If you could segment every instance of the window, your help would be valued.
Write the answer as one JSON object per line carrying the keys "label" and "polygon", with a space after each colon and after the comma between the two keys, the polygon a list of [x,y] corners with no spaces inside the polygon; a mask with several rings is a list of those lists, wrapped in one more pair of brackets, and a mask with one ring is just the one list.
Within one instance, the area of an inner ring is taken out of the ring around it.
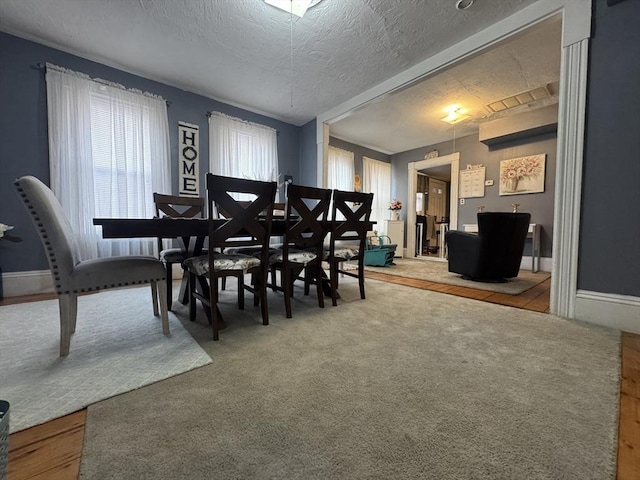
{"label": "window", "polygon": [[371,220],[377,222],[377,228],[380,229],[383,220],[388,218],[388,207],[391,200],[391,164],[366,157],[363,157],[363,191],[369,193],[374,193],[373,205],[372,207]]}
{"label": "window", "polygon": [[212,112],[209,118],[210,170],[213,174],[264,181],[278,181],[277,131],[270,127],[249,122],[217,112]]}
{"label": "window", "polygon": [[83,259],[115,255],[153,255],[157,242],[153,239],[143,240],[139,239],[103,240],[98,227],[93,226],[93,217],[150,218],[154,215],[153,192],[170,192],[169,136],[166,103],[163,99],[139,92],[126,90],[121,86],[91,79],[85,75],[48,64],[46,77],[48,110],[51,187],[71,222]]}
{"label": "window", "polygon": [[333,146],[329,146],[328,151],[327,188],[345,191],[352,191],[354,179],[354,153],[350,151],[344,150]]}

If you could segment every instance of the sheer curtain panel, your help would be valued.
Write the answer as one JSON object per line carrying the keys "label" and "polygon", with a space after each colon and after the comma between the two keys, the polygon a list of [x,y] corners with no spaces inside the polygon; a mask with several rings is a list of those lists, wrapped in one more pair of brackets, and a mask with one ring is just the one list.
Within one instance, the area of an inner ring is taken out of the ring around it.
{"label": "sheer curtain panel", "polygon": [[277,131],[270,127],[246,121],[217,112],[211,112],[209,119],[210,171],[214,174],[233,177],[264,181],[278,181],[279,174],[278,167],[277,138]]}
{"label": "sheer curtain panel", "polygon": [[344,150],[333,146],[329,146],[328,151],[328,171],[327,180],[328,178],[327,188],[345,191],[353,191],[353,187],[355,171],[354,166],[354,153],[350,151]]}
{"label": "sheer curtain panel", "polygon": [[165,100],[100,80],[93,80],[82,74],[48,64],[46,72],[51,187],[69,217],[78,242],[83,259],[116,255],[154,255],[156,243],[155,239],[143,240],[134,239],[102,240],[99,229],[92,224],[93,217],[150,218],[154,215],[153,191],[170,192],[169,128]]}
{"label": "sheer curtain panel", "polygon": [[366,157],[363,157],[363,191],[374,194],[371,217],[371,220],[377,222],[377,229],[381,228],[383,219],[389,219],[388,207],[391,200],[391,164]]}

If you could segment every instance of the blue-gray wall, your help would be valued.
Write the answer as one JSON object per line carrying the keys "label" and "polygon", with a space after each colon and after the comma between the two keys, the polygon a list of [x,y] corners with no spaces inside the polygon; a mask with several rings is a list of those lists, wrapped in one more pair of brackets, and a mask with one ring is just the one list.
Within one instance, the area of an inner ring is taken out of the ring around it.
{"label": "blue-gray wall", "polygon": [[204,194],[204,173],[208,171],[209,145],[207,112],[214,110],[275,128],[278,132],[279,169],[281,173],[288,173],[299,179],[300,128],[265,116],[260,115],[173,87],[134,75],[23,39],[0,32],[0,222],[15,226],[14,234],[25,239],[22,243],[0,242],[0,264],[5,272],[40,270],[49,268],[39,240],[24,207],[16,194],[12,185],[13,179],[26,174],[35,175],[48,184],[49,178],[47,127],[46,88],[44,72],[35,68],[37,64],[48,62],[82,72],[92,77],[97,77],[116,82],[128,87],[157,94],[169,101],[168,114],[170,133],[173,182],[173,193],[177,193],[177,121],[200,125],[200,151],[201,193]]}
{"label": "blue-gray wall", "polygon": [[299,178],[294,178],[294,183],[301,185],[312,186],[317,186],[317,172],[316,163],[317,153],[316,130],[317,121],[314,119],[300,128],[300,153]]}
{"label": "blue-gray wall", "polygon": [[590,46],[589,74],[579,255],[578,288],[591,291],[636,296],[640,296],[640,31],[640,1],[628,0],[610,7],[605,0],[595,0],[593,6],[593,34]]}
{"label": "blue-gray wall", "polygon": [[[465,223],[477,223],[478,206],[483,205],[486,211],[511,211],[513,202],[520,204],[519,211],[532,213],[532,223],[542,224],[541,245],[541,256],[552,257],[552,249],[556,156],[557,143],[555,133],[535,136],[508,143],[503,143],[489,147],[478,140],[478,134],[457,138],[455,144],[455,151],[460,152],[460,169],[465,170],[468,165],[484,164],[486,171],[486,180],[494,180],[494,185],[485,187],[485,197],[465,199],[465,205],[458,205],[458,226],[460,230]],[[500,161],[513,158],[546,153],[545,189],[543,193],[506,196],[499,196],[499,175]],[[441,157],[453,153],[453,141],[448,141],[392,155],[392,168],[395,179],[395,196],[403,202],[407,202],[408,174],[408,163],[422,161],[426,153],[436,149]],[[529,252],[529,247],[525,247],[525,252]]]}

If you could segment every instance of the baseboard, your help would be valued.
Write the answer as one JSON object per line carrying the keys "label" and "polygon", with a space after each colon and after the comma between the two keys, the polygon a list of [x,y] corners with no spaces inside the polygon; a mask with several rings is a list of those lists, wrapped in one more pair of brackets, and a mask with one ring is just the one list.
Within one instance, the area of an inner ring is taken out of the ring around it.
{"label": "baseboard", "polygon": [[49,270],[35,271],[15,272],[3,273],[2,278],[4,297],[10,297],[54,292],[53,281]]}
{"label": "baseboard", "polygon": [[640,297],[604,293],[581,290],[577,290],[576,299],[575,318],[584,321],[636,334],[640,334]]}

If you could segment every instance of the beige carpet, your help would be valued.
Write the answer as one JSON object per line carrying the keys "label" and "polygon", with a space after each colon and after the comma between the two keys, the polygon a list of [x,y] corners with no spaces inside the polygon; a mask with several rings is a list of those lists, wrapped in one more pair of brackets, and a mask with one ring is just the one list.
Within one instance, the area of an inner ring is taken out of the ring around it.
{"label": "beige carpet", "polygon": [[[367,300],[360,300],[354,279],[345,279],[341,284],[342,299],[337,307],[316,308],[312,297],[295,296],[292,319],[284,318],[282,296],[270,293],[271,325],[262,327],[258,308],[238,312],[232,292],[223,293],[222,311],[229,323],[219,342],[211,342],[211,332],[200,311],[197,323],[183,322],[213,360],[213,364],[89,406],[81,471],[81,479],[438,479],[537,479],[598,480],[614,478],[620,345],[618,332],[541,314],[371,280],[367,281]],[[176,312],[185,319],[185,309]]]}
{"label": "beige carpet", "polygon": [[447,261],[424,260],[398,258],[394,259],[395,265],[384,267],[365,266],[366,270],[409,278],[424,280],[440,283],[516,295],[529,289],[550,277],[550,273],[544,272],[533,273],[529,270],[521,269],[517,277],[509,280],[505,283],[493,283],[479,282],[463,279],[461,275],[448,272],[448,265]]}
{"label": "beige carpet", "polygon": [[79,297],[77,329],[72,338],[69,357],[59,358],[59,313],[57,300],[52,300],[4,306],[0,307],[0,398],[10,402],[10,430],[15,432],[79,410],[90,404],[187,371],[211,362],[209,357],[185,330],[173,314],[169,316],[171,335],[163,336],[159,317],[153,317],[150,286],[106,291]]}

